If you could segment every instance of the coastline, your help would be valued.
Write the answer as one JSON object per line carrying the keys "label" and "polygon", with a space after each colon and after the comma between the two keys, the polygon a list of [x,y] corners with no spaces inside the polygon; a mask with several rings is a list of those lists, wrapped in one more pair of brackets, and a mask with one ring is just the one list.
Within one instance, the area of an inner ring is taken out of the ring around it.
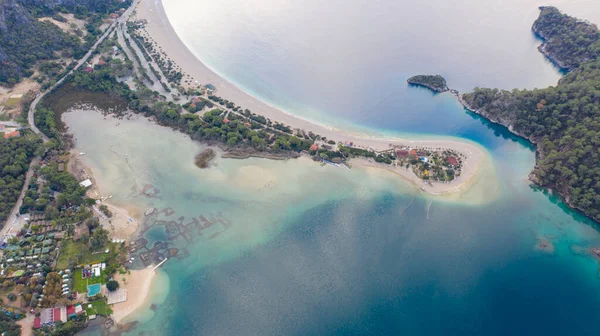
{"label": "coastline", "polygon": [[[106,205],[113,214],[111,218],[105,218],[100,212],[97,206],[94,206],[94,212],[99,215],[101,224],[109,231],[111,240],[123,240],[128,241],[133,238],[138,229],[143,216],[141,210],[131,204],[123,205],[118,205],[109,201],[110,197],[103,197],[99,187],[100,182],[96,179],[91,168],[83,162],[82,157],[76,146],[71,151],[71,159],[69,160],[68,169],[72,174],[80,179],[89,178],[93,184],[87,191],[88,196],[93,198],[102,200],[101,204]],[[122,288],[127,289],[127,301],[112,305],[113,312],[112,317],[115,323],[119,323],[142,307],[149,298],[153,282],[157,274],[152,265],[150,268],[135,270],[129,270],[129,273],[117,279],[120,283]],[[123,282],[121,278],[127,279]]]}
{"label": "coastline", "polygon": [[150,291],[152,287],[153,280],[155,279],[157,274],[153,267],[139,270],[131,270],[129,274],[125,275],[126,281],[122,284],[121,288],[127,289],[127,301],[119,303],[113,305],[113,312],[112,316],[116,324],[123,322],[122,321],[126,318],[142,307],[149,298]]}
{"label": "coastline", "polygon": [[107,206],[112,213],[112,217],[108,218],[98,210],[98,206],[94,206],[94,212],[99,216],[101,224],[109,231],[111,239],[116,240],[127,240],[133,236],[137,230],[142,217],[142,210],[130,204],[126,205],[120,205],[110,201],[110,196],[105,196],[101,193],[98,180],[95,177],[91,168],[84,163],[81,158],[80,153],[75,146],[71,151],[71,157],[69,161],[68,168],[69,172],[76,176],[79,180],[90,179],[93,185],[87,191],[87,196],[102,201],[100,204]]}
{"label": "coastline", "polygon": [[[287,125],[295,129],[301,129],[315,133],[337,142],[350,143],[359,148],[378,151],[388,150],[393,146],[444,148],[452,149],[464,155],[466,159],[461,176],[449,183],[434,182],[432,187],[428,184],[423,184],[422,189],[427,192],[436,195],[461,190],[461,185],[470,180],[472,176],[476,175],[485,156],[489,155],[483,147],[466,140],[457,140],[440,137],[436,139],[418,139],[387,138],[380,136],[370,136],[366,134],[359,134],[326,126],[298,117],[274,107],[252,96],[217,74],[199,60],[179,37],[171,25],[160,0],[149,1],[144,0],[139,2],[135,10],[132,20],[147,20],[142,35],[148,37],[159,46],[161,51],[171,60],[181,68],[183,73],[189,75],[192,79],[192,83],[196,81],[201,84],[211,84],[216,87],[218,95],[267,118]],[[414,182],[412,177],[399,174],[409,181]]]}

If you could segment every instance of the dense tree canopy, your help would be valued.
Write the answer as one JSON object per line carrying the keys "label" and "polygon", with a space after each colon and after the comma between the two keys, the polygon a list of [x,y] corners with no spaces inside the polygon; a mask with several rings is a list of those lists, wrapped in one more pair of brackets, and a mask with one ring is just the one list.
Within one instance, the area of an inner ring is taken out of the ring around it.
{"label": "dense tree canopy", "polygon": [[[33,74],[33,68],[40,60],[52,60],[61,57],[80,58],[102,32],[97,28],[102,24],[102,18],[108,14],[129,5],[131,1],[108,0],[5,0],[0,2],[0,84],[12,85]],[[73,13],[76,17],[86,20],[87,34],[83,43],[78,36],[64,32],[52,22],[37,20],[43,16],[51,16],[59,19],[63,18],[57,13]]]}
{"label": "dense tree canopy", "polygon": [[534,29],[542,36],[549,38],[546,42],[545,52],[551,52],[558,62],[569,67],[577,66],[559,81],[557,86],[544,89],[503,91],[495,89],[476,88],[473,93],[465,94],[463,98],[467,105],[484,116],[510,127],[513,131],[530,139],[538,145],[539,157],[533,175],[535,181],[542,185],[557,190],[570,204],[600,222],[600,54],[597,49],[600,44],[600,34],[595,26],[575,19],[559,12],[554,8],[544,6],[539,18],[534,25]]}
{"label": "dense tree canopy", "polygon": [[29,165],[41,141],[37,140],[32,140],[25,137],[6,139],[0,136],[0,222],[5,221],[16,201],[22,188]]}
{"label": "dense tree canopy", "polygon": [[440,75],[415,75],[417,76],[410,77],[407,81],[409,84],[427,87],[432,90],[438,92],[442,92],[448,90],[447,83],[444,77]]}

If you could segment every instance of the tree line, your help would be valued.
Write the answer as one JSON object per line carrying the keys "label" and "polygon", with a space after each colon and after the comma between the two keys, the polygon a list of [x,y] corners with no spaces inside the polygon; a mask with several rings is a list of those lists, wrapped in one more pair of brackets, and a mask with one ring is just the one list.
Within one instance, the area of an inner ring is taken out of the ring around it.
{"label": "tree line", "polygon": [[41,146],[41,141],[38,139],[31,139],[27,137],[21,137],[6,139],[0,136],[0,222],[4,222],[7,218],[12,208],[17,200],[25,180],[25,175],[36,152]]}
{"label": "tree line", "polygon": [[486,88],[475,88],[474,92],[462,95],[466,105],[484,116],[510,127],[514,132],[527,138],[537,144],[538,156],[532,179],[540,185],[557,191],[569,205],[578,209],[595,220],[600,222],[600,40],[600,33],[595,25],[590,24],[561,13],[555,7],[543,7],[540,16],[534,24],[534,31],[546,39],[541,49],[560,64],[572,70],[561,79],[557,86],[543,89],[509,91]]}

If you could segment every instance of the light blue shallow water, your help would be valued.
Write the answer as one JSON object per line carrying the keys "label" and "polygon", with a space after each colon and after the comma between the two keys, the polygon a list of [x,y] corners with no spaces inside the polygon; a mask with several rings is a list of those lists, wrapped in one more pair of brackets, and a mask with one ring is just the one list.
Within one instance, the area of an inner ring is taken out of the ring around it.
{"label": "light blue shallow water", "polygon": [[[151,242],[166,240],[188,256],[168,262],[164,268],[169,277],[169,293],[154,313],[145,308],[134,334],[155,335],[508,335],[597,335],[599,331],[600,285],[598,262],[589,253],[589,248],[600,245],[597,225],[569,210],[555,197],[531,187],[526,179],[536,160],[532,148],[503,129],[464,111],[452,96],[408,87],[404,79],[417,73],[441,73],[452,86],[464,92],[475,86],[530,87],[553,85],[560,75],[537,51],[530,27],[537,14],[538,1],[364,1],[219,1],[165,0],[164,5],[176,29],[209,66],[251,93],[302,116],[334,122],[341,119],[382,132],[403,132],[459,136],[484,145],[492,156],[502,192],[491,203],[472,205],[434,201],[382,178],[344,178],[300,164],[293,168],[259,160],[250,164],[267,170],[240,172],[245,163],[220,163],[217,172],[191,173],[188,161],[199,148],[189,142],[161,133],[153,143],[147,134],[157,132],[150,125],[136,124],[123,136],[99,127],[99,138],[108,137],[121,144],[133,137],[154,147],[139,154],[139,165],[149,169],[142,174],[162,191],[160,200],[140,196],[130,200],[140,206],[172,207],[177,213],[157,219],[184,223],[200,215],[232,222],[233,229],[212,240],[205,236],[172,239],[160,222],[144,234]],[[600,23],[600,9],[595,1],[548,1],[574,14]],[[240,184],[273,173],[272,181],[286,181],[272,196],[237,190]],[[88,160],[99,160],[94,164],[110,171],[108,181],[131,181],[124,167],[103,163],[99,145],[98,155],[88,149]],[[554,248],[548,251],[536,248],[540,240],[547,240]],[[83,135],[86,122],[85,117],[77,122]]]}

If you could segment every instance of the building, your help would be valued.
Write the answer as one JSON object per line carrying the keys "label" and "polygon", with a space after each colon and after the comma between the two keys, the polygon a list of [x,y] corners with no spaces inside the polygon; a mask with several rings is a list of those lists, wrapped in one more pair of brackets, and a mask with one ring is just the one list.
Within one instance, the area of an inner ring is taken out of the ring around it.
{"label": "building", "polygon": [[65,306],[62,307],[48,308],[41,311],[40,316],[35,318],[33,328],[37,329],[48,326],[51,326],[60,321],[60,322],[64,323],[75,316],[83,313],[84,311],[80,304],[75,305]]}
{"label": "building", "polygon": [[311,151],[315,151],[319,149],[319,146],[317,144],[313,144],[310,146],[310,149]]}
{"label": "building", "polygon": [[405,158],[408,157],[409,153],[407,150],[397,150],[396,155],[397,153],[397,157],[401,158]]}
{"label": "building", "polygon": [[415,157],[416,158],[418,156],[416,150],[414,150],[414,149],[410,151],[409,154],[411,157]]}
{"label": "building", "polygon": [[86,180],[80,182],[79,185],[85,188],[88,188],[92,186],[92,183],[90,179],[86,179]]}
{"label": "building", "polygon": [[456,157],[448,157],[446,160],[447,163],[453,166],[457,166],[459,163]]}
{"label": "building", "polygon": [[217,89],[214,85],[210,84],[206,84],[205,87],[207,91],[207,92],[209,95],[215,92]]}
{"label": "building", "polygon": [[5,139],[16,137],[19,137],[20,136],[20,132],[18,131],[12,131],[14,132],[5,133],[4,136]]}
{"label": "building", "polygon": [[75,305],[71,305],[66,307],[66,314],[68,319],[74,318],[75,316],[80,314],[83,313],[83,309],[81,305],[79,304]]}

